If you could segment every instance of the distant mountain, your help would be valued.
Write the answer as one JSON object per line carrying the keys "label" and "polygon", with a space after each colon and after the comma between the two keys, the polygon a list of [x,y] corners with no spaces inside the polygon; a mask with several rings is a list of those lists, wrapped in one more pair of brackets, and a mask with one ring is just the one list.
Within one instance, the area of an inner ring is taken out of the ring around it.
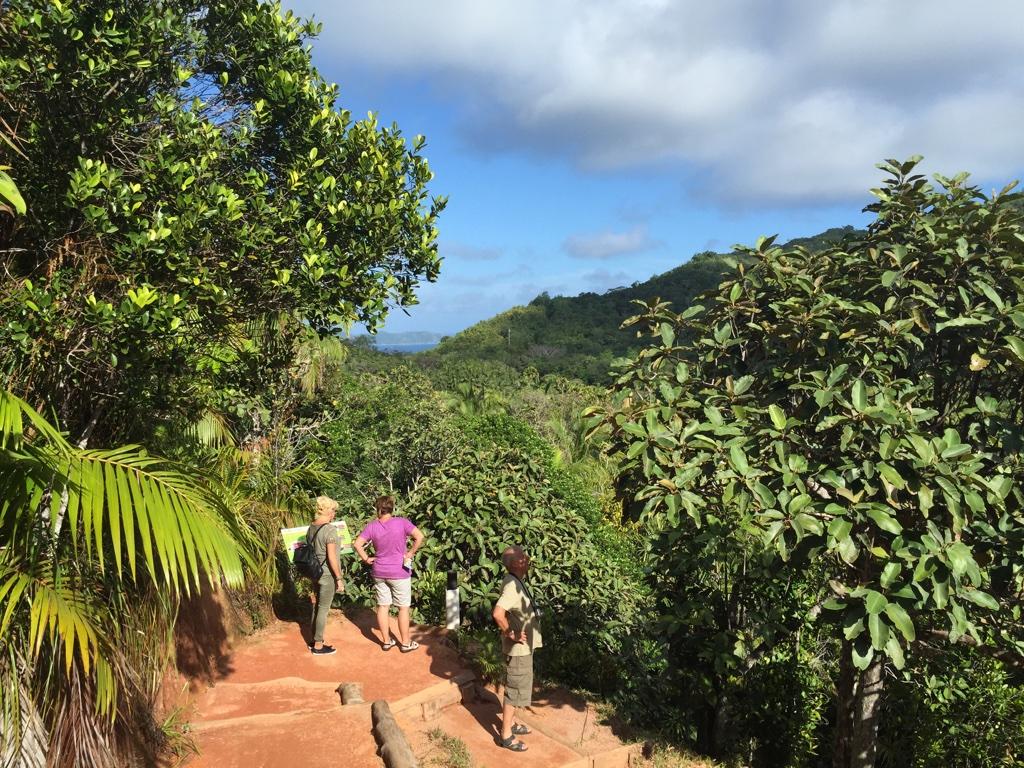
{"label": "distant mountain", "polygon": [[356,340],[361,340],[378,347],[385,347],[407,345],[422,345],[435,344],[442,339],[442,334],[422,331],[409,331],[405,332],[379,332],[374,335],[357,336]]}
{"label": "distant mountain", "polygon": [[[625,319],[637,313],[633,299],[649,300],[656,297],[672,302],[677,311],[682,310],[699,295],[715,287],[730,268],[727,255],[703,251],[675,269],[630,286],[612,289],[601,294],[589,292],[570,297],[540,295],[526,306],[518,306],[442,340],[436,347],[420,356],[428,365],[460,360],[498,361],[520,370],[533,365],[541,374],[556,373],[596,383],[606,379],[612,360],[628,353],[636,344],[635,333],[619,328]],[[817,235],[792,241],[786,244],[818,250],[859,233],[850,226],[830,229]]]}

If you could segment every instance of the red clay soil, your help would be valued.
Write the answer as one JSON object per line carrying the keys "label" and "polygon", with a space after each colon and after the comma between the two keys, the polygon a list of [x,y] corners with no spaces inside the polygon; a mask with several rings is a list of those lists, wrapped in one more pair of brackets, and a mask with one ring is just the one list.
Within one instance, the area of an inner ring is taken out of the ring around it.
{"label": "red clay soil", "polygon": [[336,689],[342,682],[360,682],[366,703],[378,699],[394,701],[455,676],[461,669],[457,653],[447,644],[442,630],[413,629],[421,648],[405,655],[396,648],[383,652],[374,629],[376,620],[372,612],[359,612],[351,619],[332,611],[325,637],[339,652],[329,656],[312,656],[297,623],[276,622],[239,646],[220,666],[218,679],[207,689],[196,693],[191,699],[193,736],[201,754],[188,762],[189,768],[270,768],[293,765],[300,756],[323,755],[329,762],[333,754],[349,768],[379,768],[383,764],[375,754],[368,706],[342,706]]}
{"label": "red clay soil", "polygon": [[290,713],[257,715],[201,726],[196,735],[201,754],[187,764],[189,768],[289,768],[307,765],[340,766],[347,768],[382,768],[382,762],[375,752],[376,747],[371,733],[371,718],[369,704],[343,708],[337,707],[317,713],[296,714]]}
{"label": "red clay soil", "polygon": [[482,700],[477,702],[452,706],[442,710],[438,719],[427,722],[412,717],[400,716],[398,720],[421,766],[430,766],[433,757],[440,754],[437,747],[429,738],[428,733],[435,728],[462,739],[472,756],[473,765],[491,768],[557,768],[578,761],[581,756],[568,747],[544,736],[538,732],[521,738],[528,746],[528,752],[518,753],[499,747],[496,742],[500,713],[492,700]]}
{"label": "red clay soil", "polygon": [[[333,656],[313,656],[297,623],[278,622],[246,640],[216,664],[211,685],[191,695],[191,728],[199,754],[187,763],[188,768],[291,768],[298,764],[337,765],[341,768],[383,768],[371,732],[370,702],[381,698],[389,701],[422,767],[429,768],[442,753],[428,735],[434,728],[461,739],[470,751],[473,766],[492,768],[627,768],[634,747],[625,747],[608,726],[599,724],[590,704],[561,689],[539,690],[533,709],[522,718],[534,731],[523,739],[530,748],[526,753],[515,753],[497,746],[499,708],[496,693],[475,687],[441,629],[413,628],[421,648],[405,655],[396,648],[382,652],[372,611],[361,611],[349,618],[333,611],[326,631],[326,641],[339,649]],[[365,704],[342,706],[337,688],[348,681],[361,684]]]}

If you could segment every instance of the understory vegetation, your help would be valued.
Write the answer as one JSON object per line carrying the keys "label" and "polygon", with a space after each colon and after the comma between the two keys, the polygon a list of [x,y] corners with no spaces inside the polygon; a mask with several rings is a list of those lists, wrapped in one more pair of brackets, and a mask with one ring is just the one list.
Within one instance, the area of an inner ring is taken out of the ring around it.
{"label": "understory vegetation", "polygon": [[[373,330],[441,273],[436,241],[445,199],[431,195],[424,138],[350,116],[311,63],[308,42],[318,28],[261,0],[67,3],[15,0],[0,8],[0,627],[0,763],[90,767],[151,765],[174,750],[179,711],[160,709],[185,611],[218,589],[249,628],[303,602],[279,544],[279,528],[308,523],[316,494],[331,494],[354,535],[370,518],[373,498],[386,492],[429,538],[415,562],[415,620],[443,623],[446,574],[455,571],[464,603],[459,643],[487,679],[502,674],[490,613],[500,583],[502,548],[521,543],[533,558],[532,588],[545,610],[542,676],[605,698],[624,722],[673,746],[655,753],[654,765],[674,765],[681,748],[749,767],[1010,766],[1024,765],[1024,464],[1024,205],[1012,187],[987,197],[963,175],[928,182],[910,162],[886,161],[867,231],[844,229],[779,246],[770,238],[728,256],[705,253],[665,275],[599,296],[547,297],[453,337],[430,354],[397,358],[342,339],[356,323]],[[372,603],[370,573],[347,556],[345,607]],[[466,750],[438,734],[446,765],[466,765]]]}

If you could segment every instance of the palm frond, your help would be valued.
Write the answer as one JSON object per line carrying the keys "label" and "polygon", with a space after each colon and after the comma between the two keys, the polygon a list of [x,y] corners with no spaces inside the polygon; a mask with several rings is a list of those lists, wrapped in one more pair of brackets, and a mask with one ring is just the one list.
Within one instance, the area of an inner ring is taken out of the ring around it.
{"label": "palm frond", "polygon": [[69,518],[73,537],[81,536],[91,554],[94,550],[100,566],[104,567],[104,542],[112,545],[116,567],[120,569],[126,556],[129,572],[135,577],[138,557],[138,542],[142,545],[143,562],[151,577],[175,590],[199,587],[204,576],[215,583],[221,579],[233,586],[242,584],[242,569],[235,537],[226,524],[230,514],[204,486],[166,462],[141,454],[137,448],[129,446],[121,449],[82,451],[68,466]]}
{"label": "palm frond", "polygon": [[348,348],[337,338],[332,336],[322,337],[311,331],[307,331],[296,343],[293,364],[293,374],[298,381],[301,390],[306,397],[312,397],[322,387],[329,372],[339,366],[347,358]]}
{"label": "palm frond", "polygon": [[18,450],[24,442],[26,425],[32,428],[56,451],[65,455],[73,449],[61,433],[27,403],[9,391],[0,389],[0,448]]}
{"label": "palm frond", "polygon": [[5,605],[0,624],[0,647],[13,648],[10,642],[15,616],[28,614],[27,652],[31,658],[37,658],[46,645],[62,658],[64,673],[69,675],[77,657],[85,674],[96,668],[98,704],[107,713],[114,699],[113,681],[110,675],[99,674],[104,668],[110,670],[101,650],[101,632],[95,623],[96,609],[82,593],[53,581],[46,566],[17,559],[7,549],[0,558],[0,605]]}
{"label": "palm frond", "polygon": [[224,416],[211,410],[206,410],[199,420],[185,427],[184,432],[187,437],[206,447],[219,448],[227,446],[232,447],[237,445],[236,438]]}

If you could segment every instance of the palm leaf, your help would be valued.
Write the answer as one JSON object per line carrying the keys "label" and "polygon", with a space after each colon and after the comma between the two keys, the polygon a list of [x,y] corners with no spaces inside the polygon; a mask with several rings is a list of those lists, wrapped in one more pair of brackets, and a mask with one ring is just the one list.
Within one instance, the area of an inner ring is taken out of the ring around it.
{"label": "palm leaf", "polygon": [[55,648],[62,649],[65,672],[69,670],[77,654],[87,674],[99,655],[99,636],[92,617],[93,612],[81,594],[69,588],[53,583],[38,566],[33,568],[6,553],[0,560],[0,604],[5,606],[0,622],[0,645],[6,646],[13,619],[22,608],[27,608],[29,618],[28,645],[32,655],[37,657],[45,641]]}
{"label": "palm leaf", "polygon": [[7,390],[0,389],[0,448],[16,450],[23,444],[26,420],[54,451],[67,455],[73,449],[60,432],[23,400]]}
{"label": "palm leaf", "polygon": [[219,448],[225,446],[235,446],[237,441],[227,421],[223,415],[207,409],[199,420],[185,427],[184,432],[187,437],[206,447]]}
{"label": "palm leaf", "polygon": [[[79,450],[68,444],[61,434],[21,399],[0,389],[0,526],[7,555],[0,564],[0,639],[6,637],[24,599],[30,595],[30,647],[36,654],[44,638],[62,643],[68,664],[77,646],[88,671],[87,657],[96,658],[96,637],[90,625],[80,620],[80,598],[34,572],[11,566],[10,551],[31,552],[37,547],[35,522],[45,504],[56,527],[64,524],[76,558],[82,549],[101,574],[112,573],[118,579],[125,567],[134,580],[140,559],[154,583],[162,583],[173,593],[190,592],[204,581],[241,585],[242,567],[237,540],[239,535],[230,512],[208,491],[203,480],[131,446],[113,450]],[[64,520],[57,520],[66,499]]]}
{"label": "palm leaf", "polygon": [[80,510],[79,519],[72,521],[70,517],[72,541],[83,539],[89,549],[94,549],[101,571],[106,567],[104,550],[110,545],[118,571],[126,564],[129,572],[135,578],[140,545],[142,560],[151,578],[177,591],[199,588],[205,576],[212,584],[223,580],[232,585],[241,585],[242,568],[234,530],[228,525],[229,513],[204,485],[166,462],[143,454],[131,446],[119,449],[80,451],[67,465],[69,506]]}

